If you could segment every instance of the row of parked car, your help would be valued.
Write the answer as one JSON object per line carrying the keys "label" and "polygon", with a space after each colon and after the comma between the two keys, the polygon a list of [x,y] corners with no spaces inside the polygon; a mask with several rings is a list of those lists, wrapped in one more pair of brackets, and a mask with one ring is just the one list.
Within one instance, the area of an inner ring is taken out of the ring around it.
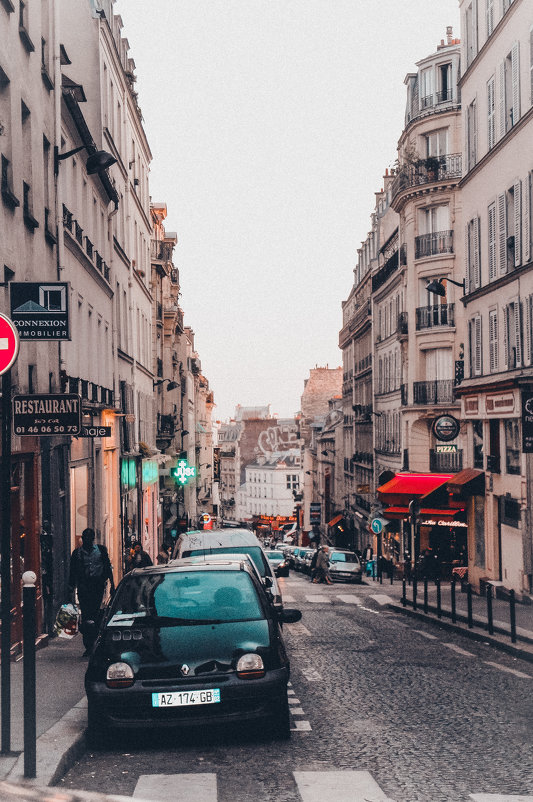
{"label": "row of parked car", "polygon": [[[311,576],[311,563],[316,550],[313,548],[282,544],[278,544],[275,549],[267,551],[266,555],[274,571],[276,576],[289,576],[289,569]],[[328,546],[329,568],[332,580],[362,583],[363,568],[359,557],[354,551],[338,549]]]}

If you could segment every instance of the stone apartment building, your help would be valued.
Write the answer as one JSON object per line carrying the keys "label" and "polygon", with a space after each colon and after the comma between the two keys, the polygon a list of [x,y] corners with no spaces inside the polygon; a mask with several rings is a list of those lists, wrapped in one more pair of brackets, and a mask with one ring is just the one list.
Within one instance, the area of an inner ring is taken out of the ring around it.
{"label": "stone apartment building", "polygon": [[478,525],[469,534],[469,569],[473,582],[488,578],[519,591],[532,592],[533,573],[532,469],[531,444],[527,433],[532,421],[528,406],[533,395],[532,332],[533,279],[532,250],[532,169],[531,143],[533,132],[532,82],[533,46],[533,6],[526,0],[481,3],[477,0],[463,0],[460,5],[462,32],[462,72],[460,83],[464,135],[463,176],[460,186],[463,217],[461,237],[465,280],[464,312],[467,324],[465,340],[465,377],[458,390],[466,436],[469,467],[485,474],[484,494],[477,498],[475,515]]}

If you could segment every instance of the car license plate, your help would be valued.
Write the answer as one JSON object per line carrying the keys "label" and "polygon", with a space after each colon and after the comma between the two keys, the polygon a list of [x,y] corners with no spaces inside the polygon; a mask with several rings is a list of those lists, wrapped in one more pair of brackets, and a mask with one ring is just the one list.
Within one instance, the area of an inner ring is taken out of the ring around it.
{"label": "car license plate", "polygon": [[220,689],[210,689],[163,693],[152,693],[152,707],[158,707],[188,706],[217,703],[221,701],[220,694]]}
{"label": "car license plate", "polygon": [[190,705],[210,705],[220,701],[220,688],[211,688],[206,691],[175,691],[172,693],[152,693],[152,707],[187,707]]}

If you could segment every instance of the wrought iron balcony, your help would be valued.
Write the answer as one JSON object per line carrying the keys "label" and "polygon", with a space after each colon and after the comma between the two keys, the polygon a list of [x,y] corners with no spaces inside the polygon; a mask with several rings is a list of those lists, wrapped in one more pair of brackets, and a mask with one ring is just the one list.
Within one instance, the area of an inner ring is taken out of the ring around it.
{"label": "wrought iron balcony", "polygon": [[497,474],[501,473],[500,460],[500,456],[491,455],[487,455],[487,471],[493,473],[497,473]]}
{"label": "wrought iron balcony", "polygon": [[447,380],[437,380],[413,383],[413,400],[414,404],[446,404],[453,403],[454,399],[453,394],[453,379]]}
{"label": "wrought iron balcony", "polygon": [[176,428],[176,424],[172,415],[158,415],[158,436],[165,436],[170,438],[174,436]]}
{"label": "wrought iron balcony", "polygon": [[402,165],[399,169],[396,177],[392,185],[392,197],[395,198],[397,194],[406,189],[431,183],[461,178],[462,172],[462,155],[458,153],[418,160],[414,163]]}
{"label": "wrought iron balcony", "polygon": [[442,231],[425,234],[415,237],[415,258],[417,259],[442,254],[453,253],[453,231]]}
{"label": "wrought iron balcony", "polygon": [[431,472],[460,472],[463,468],[463,450],[457,450],[456,452],[444,453],[440,453],[435,450],[430,450],[429,455],[429,466]]}
{"label": "wrought iron balcony", "polygon": [[442,326],[455,326],[454,315],[454,304],[437,304],[431,306],[416,308],[416,329],[420,330]]}

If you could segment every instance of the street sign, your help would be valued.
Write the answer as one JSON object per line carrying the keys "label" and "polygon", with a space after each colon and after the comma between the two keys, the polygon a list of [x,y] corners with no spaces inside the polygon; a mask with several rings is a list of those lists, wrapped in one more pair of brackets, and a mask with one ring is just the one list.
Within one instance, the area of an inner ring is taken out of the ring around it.
{"label": "street sign", "polygon": [[110,437],[112,433],[112,426],[83,426],[80,436],[89,438],[94,437]]}
{"label": "street sign", "polygon": [[376,534],[380,534],[383,530],[383,524],[382,519],[378,518],[374,518],[371,523],[371,528],[373,533]]}
{"label": "street sign", "polygon": [[14,324],[18,330],[21,340],[70,340],[69,325],[69,284],[65,282],[10,282],[11,312]]}
{"label": "street sign", "polygon": [[19,348],[19,338],[17,330],[10,318],[0,313],[0,376],[8,371],[17,359]]}
{"label": "street sign", "polygon": [[15,435],[22,436],[49,436],[66,434],[77,436],[81,433],[81,396],[77,394],[59,394],[31,395],[21,395],[13,397],[13,430]]}
{"label": "street sign", "polygon": [[321,503],[312,502],[310,505],[310,523],[318,525],[321,524]]}
{"label": "street sign", "polygon": [[196,466],[190,466],[185,459],[180,459],[175,467],[171,468],[170,473],[180,485],[185,485],[188,481],[196,476]]}

